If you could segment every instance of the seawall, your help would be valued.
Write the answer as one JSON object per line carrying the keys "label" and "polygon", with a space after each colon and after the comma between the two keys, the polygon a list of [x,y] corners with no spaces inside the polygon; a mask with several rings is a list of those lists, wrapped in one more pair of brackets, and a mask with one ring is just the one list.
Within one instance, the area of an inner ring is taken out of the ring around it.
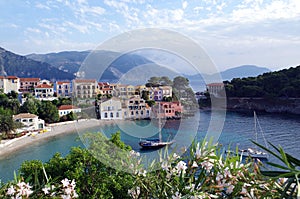
{"label": "seawall", "polygon": [[251,110],[264,111],[270,113],[284,113],[295,114],[300,115],[300,98],[227,98],[227,109],[229,110],[242,111]]}

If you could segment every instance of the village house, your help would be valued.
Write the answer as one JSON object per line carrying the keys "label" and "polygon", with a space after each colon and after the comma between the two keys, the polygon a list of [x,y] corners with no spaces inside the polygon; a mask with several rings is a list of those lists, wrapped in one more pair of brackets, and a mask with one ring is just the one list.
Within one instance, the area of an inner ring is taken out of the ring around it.
{"label": "village house", "polygon": [[112,95],[113,93],[113,86],[109,86],[111,85],[107,82],[99,82],[98,85],[98,89],[97,94],[106,95]]}
{"label": "village house", "polygon": [[210,94],[211,95],[215,96],[216,97],[220,96],[220,92],[224,90],[224,83],[211,83],[206,85],[207,89],[207,90]]}
{"label": "village house", "polygon": [[135,94],[135,86],[131,85],[117,84],[116,87],[116,91],[115,89],[114,96],[115,96],[121,99],[128,99],[134,96]]}
{"label": "village house", "polygon": [[73,97],[79,98],[82,99],[93,99],[95,98],[97,93],[96,92],[97,86],[98,84],[96,80],[94,79],[76,79],[72,81],[73,94],[72,92]]}
{"label": "village house", "polygon": [[172,87],[170,86],[160,86],[159,88],[161,89],[163,94],[163,98],[166,97],[172,97]]}
{"label": "village house", "polygon": [[57,81],[56,84],[56,90],[55,88],[57,95],[57,97],[71,97],[72,91],[71,82],[69,81]]}
{"label": "village house", "polygon": [[19,91],[23,93],[30,93],[34,94],[34,90],[35,86],[37,86],[39,84],[40,80],[40,78],[20,78],[20,87]]}
{"label": "village house", "polygon": [[72,112],[74,113],[78,113],[81,112],[81,108],[75,107],[77,106],[69,105],[61,105],[58,109],[59,113],[59,117],[61,117],[68,114]]}
{"label": "village house", "polygon": [[123,107],[123,114],[125,119],[141,119],[150,118],[151,109],[145,101],[145,100],[140,98],[140,96],[135,96],[125,101],[125,103]]}
{"label": "village house", "polygon": [[35,97],[41,100],[44,99],[42,100],[47,100],[47,98],[52,99],[54,96],[54,90],[53,86],[51,82],[47,80],[41,80],[38,85],[34,87],[34,93]]}
{"label": "village house", "polygon": [[157,118],[162,118],[173,119],[180,118],[181,114],[183,111],[183,107],[180,102],[159,102],[154,106],[152,108],[153,116]]}
{"label": "village house", "polygon": [[157,87],[152,87],[146,88],[149,92],[149,99],[152,100],[157,101],[161,101],[166,97],[172,97],[172,87],[170,86],[161,86]]}
{"label": "village house", "polygon": [[119,99],[115,97],[110,98],[112,99],[108,99],[104,101],[99,103],[99,109],[100,119],[102,120],[119,119],[123,119],[122,112],[122,107],[120,99]]}
{"label": "village house", "polygon": [[0,89],[2,89],[4,93],[11,93],[9,92],[14,91],[18,93],[20,88],[20,81],[18,77],[14,76],[9,76],[3,77],[5,76],[0,76]]}
{"label": "village house", "polygon": [[14,115],[13,117],[14,121],[22,123],[23,127],[20,129],[18,130],[23,131],[31,131],[43,129],[45,128],[45,124],[44,120],[38,118],[38,116],[33,114],[27,113],[21,113],[17,115]]}

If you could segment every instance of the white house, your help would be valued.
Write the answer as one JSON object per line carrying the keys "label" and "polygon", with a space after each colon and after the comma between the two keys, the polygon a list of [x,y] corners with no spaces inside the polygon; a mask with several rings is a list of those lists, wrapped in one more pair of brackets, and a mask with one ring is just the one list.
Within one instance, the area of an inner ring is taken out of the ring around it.
{"label": "white house", "polygon": [[121,119],[123,118],[122,113],[122,107],[120,99],[114,97],[112,98],[107,100],[103,102],[99,103],[100,119],[106,120],[115,119]]}
{"label": "white house", "polygon": [[151,109],[145,101],[144,99],[140,98],[140,96],[135,96],[125,101],[124,109],[123,110],[123,114],[125,119],[141,119],[150,118]]}
{"label": "white house", "polygon": [[59,117],[69,114],[70,112],[77,113],[81,112],[81,108],[76,107],[72,105],[61,105],[58,109],[59,113]]}
{"label": "white house", "polygon": [[37,85],[34,89],[35,93],[35,97],[38,98],[46,98],[53,97],[54,95],[54,90],[53,85],[52,85],[47,82],[43,82],[43,83]]}
{"label": "white house", "polygon": [[222,91],[225,92],[225,90],[224,83],[211,83],[206,85],[207,89],[207,90],[210,94],[216,96],[214,97],[218,97]]}
{"label": "white house", "polygon": [[19,92],[20,86],[20,81],[18,77],[14,76],[10,76],[4,77],[5,76],[0,76],[0,89],[3,89],[3,92],[6,93],[10,93],[12,91]]}
{"label": "white house", "polygon": [[14,121],[22,123],[24,127],[22,127],[22,130],[27,130],[27,131],[43,129],[45,128],[45,124],[44,120],[38,118],[38,116],[33,114],[27,113],[21,113],[17,115],[14,115],[13,117]]}

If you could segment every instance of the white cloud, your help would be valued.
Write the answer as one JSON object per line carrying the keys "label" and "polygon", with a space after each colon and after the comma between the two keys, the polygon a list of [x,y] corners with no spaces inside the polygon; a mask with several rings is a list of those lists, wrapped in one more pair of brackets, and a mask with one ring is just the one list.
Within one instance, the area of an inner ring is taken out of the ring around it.
{"label": "white cloud", "polygon": [[87,25],[83,25],[74,23],[69,21],[67,21],[63,23],[63,26],[67,26],[77,30],[82,33],[84,34],[89,32],[89,29]]}
{"label": "white cloud", "polygon": [[177,9],[175,10],[171,10],[170,12],[172,16],[173,14],[172,18],[177,21],[182,20],[183,19],[184,11],[181,9]]}
{"label": "white cloud", "polygon": [[51,10],[51,8],[47,5],[39,3],[38,3],[34,6],[37,8],[42,9]]}
{"label": "white cloud", "polygon": [[188,2],[186,1],[185,0],[182,4],[182,9],[186,9],[188,5]]}
{"label": "white cloud", "polygon": [[33,33],[39,33],[37,34],[41,33],[41,30],[40,30],[36,28],[28,28],[27,27],[26,32]]}

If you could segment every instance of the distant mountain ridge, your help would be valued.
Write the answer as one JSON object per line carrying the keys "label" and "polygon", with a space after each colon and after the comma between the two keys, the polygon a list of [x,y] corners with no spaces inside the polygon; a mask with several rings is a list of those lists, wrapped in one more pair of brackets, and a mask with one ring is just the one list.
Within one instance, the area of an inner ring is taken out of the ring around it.
{"label": "distant mountain ridge", "polygon": [[[66,72],[72,73],[76,73],[80,69],[81,65],[91,52],[100,60],[103,58],[112,57],[117,57],[117,59],[112,62],[106,69],[102,75],[98,80],[101,81],[110,81],[114,82],[119,80],[123,75],[137,66],[148,64],[156,64],[142,56],[134,54],[123,54],[116,52],[100,50],[98,51],[66,51],[57,53],[41,54],[34,54],[26,55],[26,57],[39,61],[43,61],[49,63],[49,64]],[[98,70],[97,69],[96,63],[94,70]]]}
{"label": "distant mountain ridge", "polygon": [[[64,51],[64,52],[44,54],[32,54],[25,56],[34,60],[46,62],[53,66],[70,73],[76,73],[80,67],[82,63],[91,51]],[[121,55],[120,53],[120,57],[111,64],[104,73],[101,78],[102,80],[113,81],[117,80],[129,71],[135,67],[140,65],[149,64],[154,64],[154,62],[140,55],[128,54]],[[244,65],[236,67],[220,72],[223,80],[230,80],[234,78],[239,78],[246,77],[255,76],[271,71],[265,67],[261,67],[253,65]],[[194,75],[183,75],[193,81],[195,80],[204,82],[204,78],[208,82],[213,82],[217,80],[218,74],[214,74],[210,75],[206,74],[198,74]],[[104,55],[101,56],[115,56],[117,52],[102,51],[97,52]]]}
{"label": "distant mountain ridge", "polygon": [[210,74],[212,75],[204,74],[190,75],[186,75],[186,77],[192,80],[201,80],[209,82],[214,82],[219,80],[220,79],[219,76],[220,75],[223,81],[226,80],[230,80],[234,78],[254,77],[262,74],[268,72],[272,71],[271,70],[265,67],[261,67],[253,65],[243,65],[241,66],[240,66],[228,69],[219,73],[220,74]]}
{"label": "distant mountain ridge", "polygon": [[73,74],[59,70],[60,69],[56,68],[45,62],[41,62],[30,59],[24,56],[18,55],[9,51],[5,50],[5,49],[0,47],[0,75],[6,76],[7,75],[22,77],[38,77],[42,79],[55,80],[70,80],[76,78]]}

